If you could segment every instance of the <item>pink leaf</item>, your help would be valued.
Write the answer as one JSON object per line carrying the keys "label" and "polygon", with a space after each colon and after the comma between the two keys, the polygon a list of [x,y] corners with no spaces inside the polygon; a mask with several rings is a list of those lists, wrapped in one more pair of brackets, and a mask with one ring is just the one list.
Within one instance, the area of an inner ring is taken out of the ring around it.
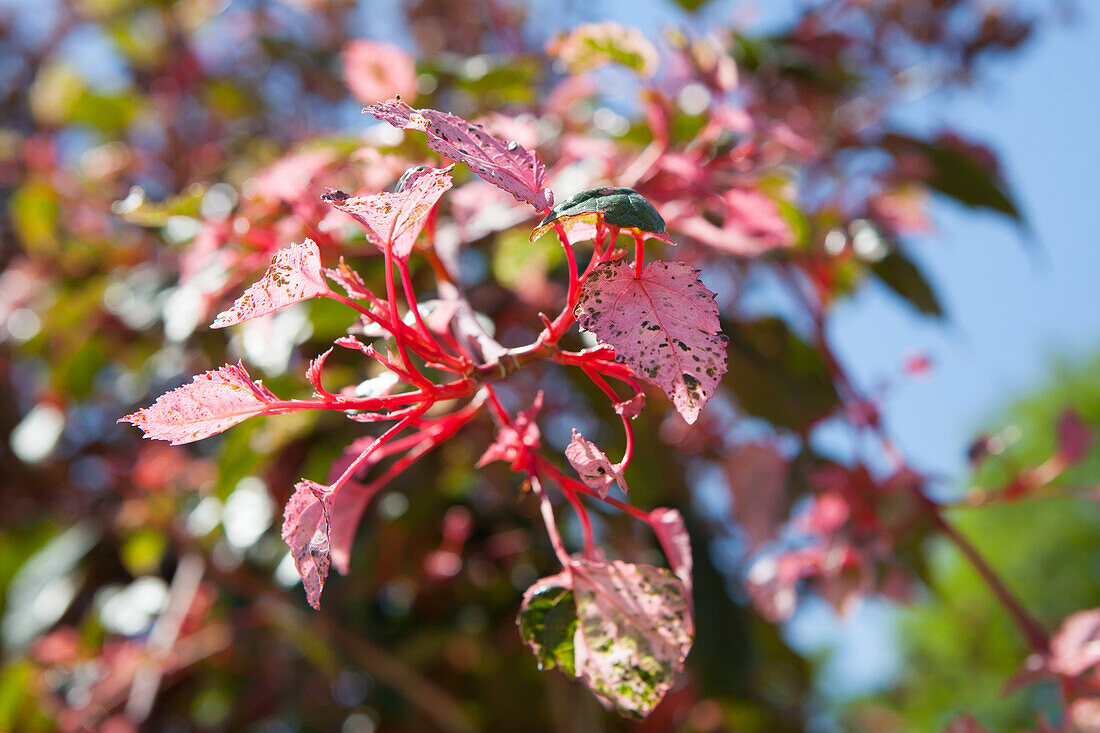
{"label": "pink leaf", "polygon": [[606,455],[594,444],[583,437],[578,431],[574,429],[571,442],[565,449],[565,456],[587,486],[597,490],[601,498],[606,498],[611,483],[617,483],[624,493],[628,493],[629,489],[621,470],[609,461]]}
{"label": "pink leaf", "polygon": [[1086,424],[1077,411],[1071,408],[1066,408],[1060,415],[1057,422],[1058,454],[1069,465],[1077,464],[1085,458],[1092,444],[1093,436],[1091,428]]}
{"label": "pink leaf", "polygon": [[343,288],[350,297],[357,299],[369,299],[372,295],[359,274],[346,263],[342,256],[336,269],[324,269],[325,274]]}
{"label": "pink leaf", "polygon": [[253,382],[243,365],[229,365],[195,376],[192,382],[162,395],[153,405],[120,419],[119,422],[128,422],[142,429],[147,438],[171,441],[175,445],[196,441],[221,432],[251,417],[267,412],[279,399],[258,382]]}
{"label": "pink leaf", "polygon": [[281,536],[289,547],[309,602],[313,608],[319,609],[319,600],[331,564],[330,547],[330,521],[334,496],[327,488],[309,480],[302,480],[295,486],[295,490],[285,507]]}
{"label": "pink leaf", "polygon": [[641,392],[637,392],[634,396],[627,400],[622,402],[618,402],[613,405],[615,412],[629,419],[634,419],[640,414],[645,405],[645,395]]}
{"label": "pink leaf", "polygon": [[1066,619],[1056,634],[1051,638],[1048,665],[1049,669],[1057,674],[1075,677],[1082,674],[1100,663],[1100,609],[1091,609],[1074,613]]}
{"label": "pink leaf", "polygon": [[417,91],[415,62],[411,55],[395,45],[383,42],[364,40],[352,40],[345,45],[343,53],[343,73],[345,82],[355,98],[364,105],[388,99],[396,94],[414,98]]}
{"label": "pink leaf", "polygon": [[350,567],[351,551],[362,516],[371,500],[383,485],[379,484],[368,487],[349,481],[341,489],[334,498],[334,508],[331,516],[330,531],[330,546],[332,563],[340,573],[346,575]]}
{"label": "pink leaf", "polygon": [[248,198],[279,200],[289,203],[298,202],[306,196],[314,182],[323,172],[338,160],[337,150],[332,146],[295,152],[285,156],[258,173],[245,186],[244,195]]}
{"label": "pink leaf", "polygon": [[328,293],[330,289],[323,275],[318,246],[311,240],[307,239],[302,243],[294,244],[275,253],[267,270],[262,278],[247,289],[245,293],[236,300],[230,309],[219,314],[211,327],[220,328],[271,313],[282,307]]}
{"label": "pink leaf", "polygon": [[[581,679],[604,705],[624,716],[641,719],[655,708],[674,683],[694,640],[694,624],[687,588],[671,571],[646,565],[573,559],[560,574],[540,579],[525,592],[519,616],[520,632],[538,659],[540,667],[556,667]],[[538,595],[554,592],[558,588],[572,594],[573,610],[560,606],[570,598],[560,595],[552,599],[553,609],[535,602]],[[571,646],[562,635],[574,627]]]}
{"label": "pink leaf", "polygon": [[684,263],[656,261],[647,265],[640,278],[635,278],[631,265],[619,260],[598,265],[584,282],[576,311],[579,325],[615,349],[616,359],[629,365],[638,375],[663,389],[687,423],[694,423],[701,408],[713,393],[727,368],[726,345],[728,338],[721,333],[718,310],[713,293],[701,284],[695,271]]}
{"label": "pink leaf", "polygon": [[509,462],[514,470],[521,470],[526,451],[538,448],[541,436],[535,417],[541,408],[543,401],[543,393],[539,391],[532,406],[527,410],[519,413],[511,424],[501,427],[494,443],[489,446],[480,458],[476,465],[481,467],[498,460]]}
{"label": "pink leaf", "polygon": [[311,361],[306,373],[307,378],[314,387],[318,396],[323,399],[336,399],[336,396],[324,388],[321,382],[321,374],[327,357],[331,354],[333,349],[331,347],[326,351]]}
{"label": "pink leaf", "polygon": [[414,109],[399,98],[368,106],[365,111],[398,128],[418,130],[426,133],[428,144],[432,149],[453,160],[464,162],[482,178],[513,195],[517,200],[525,202],[541,211],[553,205],[553,195],[549,188],[545,188],[546,168],[534,151],[529,151],[516,141],[505,143],[487,133],[478,125],[474,125],[454,115],[430,109]]}
{"label": "pink leaf", "polygon": [[653,710],[672,686],[692,645],[694,634],[693,620],[684,583],[667,570],[638,563],[581,561],[570,566],[578,618],[574,643],[576,673],[604,704],[629,717],[643,718]]}
{"label": "pink leaf", "polygon": [[747,536],[749,551],[753,550],[775,537],[777,528],[785,517],[785,494],[787,483],[787,461],[769,445],[750,443],[738,447],[732,451],[726,464],[726,472],[730,490],[734,499],[733,511],[742,529]]}
{"label": "pink leaf", "polygon": [[772,199],[757,190],[748,188],[733,188],[726,192],[720,201],[723,220],[721,227],[715,225],[700,213],[676,219],[672,222],[676,231],[717,249],[745,257],[757,256],[770,250],[792,246],[795,238],[790,225],[781,213],[778,204]]}
{"label": "pink leaf", "polygon": [[689,603],[692,584],[693,558],[690,541],[682,515],[677,510],[661,507],[650,512],[649,520],[652,527],[675,575],[683,582],[689,593]]}
{"label": "pink leaf", "polygon": [[411,170],[406,176],[400,189],[394,193],[384,192],[368,196],[350,197],[338,191],[329,192],[323,198],[337,209],[350,215],[366,228],[369,238],[382,252],[391,241],[394,256],[404,260],[410,255],[415,241],[425,224],[427,216],[443,194],[453,185],[450,173],[452,166],[440,169]]}

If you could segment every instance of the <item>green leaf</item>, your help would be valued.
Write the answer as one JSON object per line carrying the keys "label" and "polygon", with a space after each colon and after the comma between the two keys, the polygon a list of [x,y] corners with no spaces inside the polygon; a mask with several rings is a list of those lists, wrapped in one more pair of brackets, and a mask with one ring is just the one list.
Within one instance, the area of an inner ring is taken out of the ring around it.
{"label": "green leaf", "polygon": [[618,187],[603,187],[581,191],[554,206],[529,236],[531,241],[538,239],[557,223],[574,222],[580,219],[594,224],[600,218],[607,224],[625,229],[630,229],[657,234],[664,234],[666,228],[664,220],[648,200],[633,189]]}
{"label": "green leaf", "polygon": [[709,0],[673,0],[675,4],[690,12],[694,12],[709,2]]}
{"label": "green leaf", "polygon": [[57,225],[60,211],[58,195],[51,186],[41,180],[29,180],[12,193],[10,201],[10,212],[16,235],[24,248],[31,253],[44,253],[54,251],[58,245]]}
{"label": "green leaf", "polygon": [[931,188],[967,206],[974,208],[984,208],[1007,215],[1020,223],[1023,218],[1006,185],[997,173],[977,156],[970,154],[960,146],[940,141],[927,141],[898,134],[887,134],[882,141],[882,146],[896,156],[915,152],[921,154],[930,165],[930,171],[924,179]]}
{"label": "green leaf", "polygon": [[918,267],[899,250],[893,249],[882,259],[870,265],[870,269],[878,279],[898,296],[912,305],[921,313],[942,318],[944,314],[935,292]]}
{"label": "green leaf", "polygon": [[552,238],[539,239],[532,243],[528,242],[526,232],[521,229],[513,229],[498,235],[491,259],[491,269],[496,280],[506,287],[516,290],[529,284],[532,278],[545,278],[548,273],[564,261],[564,253],[560,245]]}
{"label": "green leaf", "polygon": [[199,217],[201,202],[207,190],[200,184],[193,184],[182,193],[159,202],[149,201],[141,188],[133,187],[125,199],[115,202],[112,206],[112,211],[121,218],[130,223],[146,227],[163,227],[173,216]]}
{"label": "green leaf", "polygon": [[574,638],[578,620],[573,592],[565,587],[552,586],[543,588],[525,601],[518,618],[521,636],[535,654],[540,670],[559,668],[570,676],[575,676]]}
{"label": "green leaf", "polygon": [[723,330],[730,338],[728,354],[729,364],[724,382],[734,391],[742,409],[748,413],[765,419],[774,424],[804,433],[817,421],[841,405],[829,370],[818,353],[777,318],[764,318],[753,322],[724,325]]}

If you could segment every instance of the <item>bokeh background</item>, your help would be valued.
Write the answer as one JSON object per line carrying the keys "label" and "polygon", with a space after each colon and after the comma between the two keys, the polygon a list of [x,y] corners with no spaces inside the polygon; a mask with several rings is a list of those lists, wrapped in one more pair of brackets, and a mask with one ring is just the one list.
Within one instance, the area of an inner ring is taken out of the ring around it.
{"label": "bokeh background", "polygon": [[[704,125],[720,89],[732,106],[784,124],[827,151],[847,220],[877,193],[899,194],[897,249],[918,275],[883,276],[873,260],[828,249],[831,209],[809,192],[814,155],[784,151],[775,195],[802,209],[796,262],[829,262],[827,333],[840,367],[874,402],[883,423],[934,497],[966,497],[973,486],[995,489],[1051,455],[1058,415],[1067,408],[1100,426],[1100,310],[1093,301],[1100,254],[1093,244],[1100,172],[1100,20],[1091,4],[1052,1],[542,2],[287,0],[0,0],[0,489],[0,646],[0,730],[539,730],[936,731],[966,711],[994,730],[1032,730],[1038,712],[1060,721],[1057,690],[1041,684],[1004,693],[1028,649],[975,574],[947,544],[923,533],[899,555],[918,575],[901,594],[879,587],[849,605],[810,590],[789,618],[776,625],[755,611],[744,580],[758,551],[737,485],[739,448],[762,440],[794,465],[796,456],[885,472],[886,456],[857,439],[851,418],[813,377],[773,384],[765,367],[756,402],[732,387],[696,444],[658,406],[638,423],[644,452],[632,478],[632,503],[680,507],[694,536],[699,636],[686,678],[649,722],[620,722],[560,674],[539,673],[513,627],[521,592],[554,568],[535,510],[503,467],[472,468],[493,433],[484,420],[386,489],[367,510],[349,576],[330,581],[322,614],[308,610],[278,530],[282,504],[299,475],[321,478],[358,426],[305,414],[249,422],[214,440],[179,449],[144,441],[115,420],[200,371],[240,358],[277,393],[303,392],[304,365],[347,327],[345,314],[314,303],[223,335],[204,324],[262,269],[270,249],[302,238],[327,213],[316,195],[327,188],[382,190],[428,150],[360,113],[364,104],[399,93],[470,118],[501,115],[564,169],[558,193],[615,178],[614,151],[642,151],[653,123],[649,83],[668,93],[672,140],[684,149]],[[1033,613],[1052,629],[1070,612],[1100,605],[1099,459],[1093,453],[1052,484],[1053,499],[958,510],[957,522]],[[461,264],[476,305],[518,340],[562,277],[556,246],[527,246],[528,216],[480,193],[472,176],[450,212],[470,245]],[[776,315],[808,342],[806,316],[769,269],[753,251],[694,256],[736,322]],[[864,134],[881,128],[936,141],[945,129],[997,156],[975,184],[935,185],[927,169],[880,176],[883,154]],[[596,68],[570,68],[553,42],[578,24],[607,21],[638,29],[660,55],[659,70],[647,77],[645,55]],[[615,444],[614,422],[586,406],[595,390],[558,373],[516,379],[514,408],[541,386],[561,394],[541,425],[549,445],[564,444],[576,423]],[[612,514],[598,528],[612,551],[658,560],[650,540]],[[791,472],[768,528],[773,532],[814,493]],[[853,108],[869,120],[841,143],[827,120]],[[734,83],[715,82],[718,55],[737,71]],[[365,272],[378,272],[358,240],[348,244]],[[334,366],[349,382],[362,377],[348,360]],[[715,40],[690,57],[683,38]],[[173,623],[172,597],[191,599]],[[804,130],[790,110],[813,110]],[[1007,192],[1008,210],[984,186]],[[667,59],[695,58],[693,70]]]}

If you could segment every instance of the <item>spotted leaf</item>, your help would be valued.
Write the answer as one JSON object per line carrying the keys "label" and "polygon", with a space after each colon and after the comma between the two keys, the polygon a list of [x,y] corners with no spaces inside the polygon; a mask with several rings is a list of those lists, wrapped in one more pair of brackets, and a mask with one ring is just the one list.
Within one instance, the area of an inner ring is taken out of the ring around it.
{"label": "spotted leaf", "polygon": [[602,498],[606,498],[611,484],[616,482],[625,494],[629,489],[621,470],[610,462],[602,450],[574,429],[571,442],[565,449],[565,456],[587,486],[597,490]]}
{"label": "spotted leaf", "polygon": [[426,132],[428,145],[434,150],[452,160],[464,162],[483,179],[510,193],[519,201],[526,202],[541,211],[553,205],[553,193],[545,186],[546,168],[535,152],[526,149],[516,141],[504,142],[486,132],[480,125],[472,124],[455,115],[430,109],[414,109],[398,97],[389,101],[370,105],[364,111],[399,128],[416,130]]}
{"label": "spotted leaf", "polygon": [[521,636],[535,655],[540,670],[559,668],[565,673],[575,676],[574,640],[578,621],[572,586],[572,579],[566,571],[558,575],[540,579],[525,592],[517,621]]}
{"label": "spotted leaf", "polygon": [[273,406],[281,401],[259,382],[254,382],[242,365],[229,365],[195,376],[192,382],[162,395],[150,406],[120,419],[119,422],[128,422],[142,429],[146,438],[170,441],[175,445],[193,442],[221,432],[251,417],[276,410]]}
{"label": "spotted leaf", "polygon": [[535,654],[541,669],[558,668],[581,679],[604,705],[624,716],[640,719],[649,715],[672,686],[694,641],[694,624],[686,587],[671,571],[646,565],[573,559],[562,573],[539,580],[526,591],[518,619],[521,635]]}
{"label": "spotted leaf", "polygon": [[264,315],[290,304],[326,294],[330,291],[322,270],[319,249],[313,241],[308,239],[301,243],[293,244],[275,253],[267,270],[262,278],[247,289],[234,303],[231,308],[219,314],[211,327],[220,328]]}
{"label": "spotted leaf", "polygon": [[328,203],[356,219],[367,231],[369,239],[382,251],[391,241],[394,256],[405,260],[410,254],[414,243],[424,226],[429,213],[445,191],[452,187],[451,173],[452,165],[442,169],[419,167],[411,169],[403,176],[396,192],[383,192],[367,196],[350,197],[339,191],[331,191],[322,197]]}
{"label": "spotted leaf", "polygon": [[307,595],[307,600],[313,608],[319,609],[319,599],[331,565],[330,542],[330,521],[334,496],[327,488],[309,480],[302,480],[295,486],[295,490],[285,507],[281,536],[288,546]]}
{"label": "spotted leaf", "polygon": [[652,711],[671,687],[692,645],[694,628],[686,590],[682,582],[667,570],[646,565],[612,562],[577,561],[571,568],[578,621],[574,642],[576,672],[603,703],[626,717],[644,718]]}
{"label": "spotted leaf", "polygon": [[701,408],[713,393],[727,367],[726,344],[729,340],[721,331],[718,311],[713,294],[698,279],[697,272],[684,263],[656,261],[646,266],[640,278],[635,276],[631,266],[619,260],[598,265],[584,282],[576,313],[581,328],[594,333],[599,341],[614,348],[617,360],[628,364],[638,375],[663,389],[688,424],[695,421]]}

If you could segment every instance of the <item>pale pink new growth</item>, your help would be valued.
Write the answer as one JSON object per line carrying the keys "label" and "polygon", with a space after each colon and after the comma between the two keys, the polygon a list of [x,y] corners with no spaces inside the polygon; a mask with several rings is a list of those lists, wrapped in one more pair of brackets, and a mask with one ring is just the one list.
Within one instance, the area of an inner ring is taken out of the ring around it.
{"label": "pale pink new growth", "polygon": [[394,193],[384,192],[368,196],[348,197],[332,193],[324,197],[330,204],[353,217],[366,228],[369,239],[383,252],[388,242],[392,242],[393,256],[405,260],[410,254],[416,239],[425,225],[427,216],[445,191],[452,187],[451,166],[441,169],[431,169],[421,173],[412,173],[400,191]]}
{"label": "pale pink new growth", "polygon": [[546,168],[534,151],[529,151],[516,141],[506,143],[489,134],[479,125],[472,124],[452,114],[429,109],[414,109],[399,98],[368,106],[365,111],[398,128],[418,130],[426,133],[428,145],[434,150],[453,160],[465,162],[471,169],[485,180],[512,194],[517,200],[527,202],[541,212],[553,204],[553,193],[545,186]]}
{"label": "pale pink new growth", "polygon": [[640,414],[645,405],[645,395],[641,392],[637,392],[634,396],[627,400],[620,402],[614,403],[613,408],[615,412],[629,419],[634,419]]}
{"label": "pale pink new growth", "polygon": [[616,359],[627,363],[639,376],[663,389],[687,423],[694,423],[702,407],[713,393],[727,368],[726,344],[728,340],[721,332],[718,310],[713,293],[701,284],[695,271],[684,263],[656,261],[646,266],[641,277],[635,278],[632,266],[619,260],[598,265],[584,282],[576,312],[579,325],[615,349]]}
{"label": "pale pink new growth", "polygon": [[295,487],[295,491],[285,506],[281,536],[289,547],[309,602],[313,608],[319,609],[319,600],[331,564],[330,549],[330,520],[332,512],[333,496],[328,488],[309,480],[302,480]]}
{"label": "pale pink new growth", "polygon": [[147,438],[171,441],[175,445],[196,441],[221,432],[251,417],[264,413],[278,398],[258,382],[253,382],[245,369],[239,365],[229,365],[195,376],[192,382],[160,396],[153,405],[120,419],[119,422],[128,422],[142,429]]}
{"label": "pale pink new growth", "polygon": [[306,373],[307,378],[316,390],[316,395],[322,399],[336,399],[334,395],[323,387],[321,380],[321,375],[326,360],[333,350],[331,347],[329,349],[313,359],[310,363]]}
{"label": "pale pink new growth", "polygon": [[607,498],[611,482],[617,483],[624,493],[628,493],[629,489],[621,470],[609,461],[606,455],[593,443],[584,438],[582,434],[574,428],[571,443],[565,448],[565,456],[587,486],[597,490],[601,498]]}
{"label": "pale pink new growth", "polygon": [[328,293],[330,289],[324,277],[317,245],[308,239],[301,243],[293,244],[275,253],[267,270],[262,278],[247,289],[234,303],[231,308],[219,314],[211,327],[220,328],[271,313],[282,307]]}

